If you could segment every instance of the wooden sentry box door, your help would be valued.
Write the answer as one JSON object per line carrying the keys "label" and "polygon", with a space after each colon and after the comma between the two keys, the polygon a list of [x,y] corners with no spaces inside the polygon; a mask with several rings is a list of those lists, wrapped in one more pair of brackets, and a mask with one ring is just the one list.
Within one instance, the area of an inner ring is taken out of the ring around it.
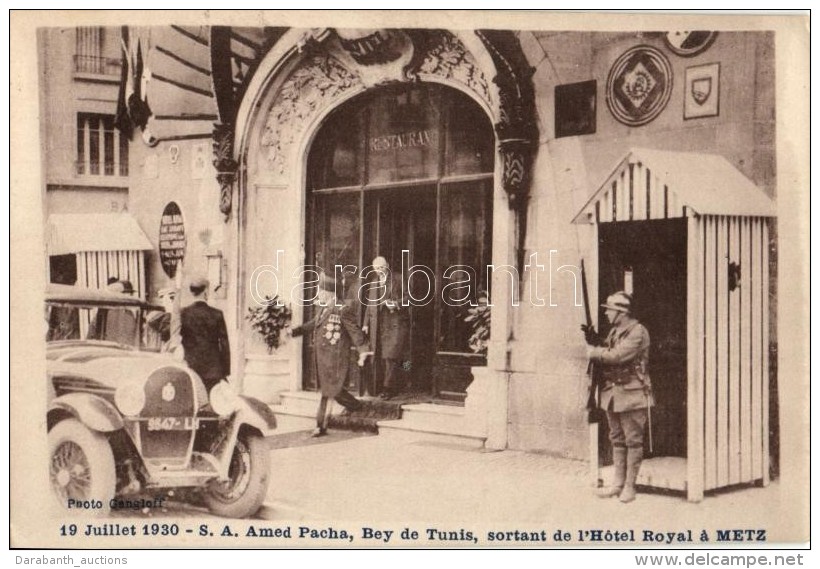
{"label": "wooden sentry box door", "polygon": [[[764,218],[732,216],[703,216],[695,223],[698,232],[697,243],[701,245],[699,273],[703,281],[693,284],[702,323],[697,345],[699,349],[692,371],[699,379],[697,389],[702,390],[702,458],[694,455],[690,470],[695,476],[702,467],[702,488],[700,492],[759,480],[767,485],[769,478],[769,325],[768,225]],[[739,268],[739,274],[730,275],[730,264]],[[697,480],[689,480],[695,483],[693,490],[698,491]]]}

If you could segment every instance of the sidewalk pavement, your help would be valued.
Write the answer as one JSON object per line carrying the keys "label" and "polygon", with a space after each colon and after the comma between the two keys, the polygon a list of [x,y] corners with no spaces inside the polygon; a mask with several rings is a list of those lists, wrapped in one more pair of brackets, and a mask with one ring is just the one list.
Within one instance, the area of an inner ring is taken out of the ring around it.
{"label": "sidewalk pavement", "polygon": [[[681,494],[641,492],[632,504],[621,504],[617,499],[601,499],[593,494],[587,463],[518,451],[489,452],[431,440],[411,440],[390,436],[358,436],[335,430],[322,439],[310,439],[308,432],[284,434],[289,440],[287,449],[273,443],[271,485],[263,515],[265,519],[290,522],[359,523],[367,525],[414,526],[422,532],[428,527],[469,528],[486,538],[486,531],[547,530],[550,536],[558,529],[571,532],[573,545],[615,545],[580,541],[580,531],[598,529],[618,531],[634,529],[635,545],[669,545],[662,542],[645,541],[647,530],[659,541],[658,533],[690,531],[697,546],[703,529],[710,541],[702,545],[725,546],[731,543],[716,543],[718,530],[755,530],[743,534],[744,543],[760,547],[773,542],[800,541],[800,522],[789,508],[784,489],[777,480],[767,487],[742,487],[706,497],[701,503],[688,503]],[[756,541],[763,535],[758,530],[764,530],[766,544]]]}

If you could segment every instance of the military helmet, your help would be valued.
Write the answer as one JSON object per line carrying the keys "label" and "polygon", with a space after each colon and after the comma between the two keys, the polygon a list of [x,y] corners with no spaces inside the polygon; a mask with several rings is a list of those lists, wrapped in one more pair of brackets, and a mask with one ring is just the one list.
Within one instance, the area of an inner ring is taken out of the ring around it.
{"label": "military helmet", "polygon": [[624,291],[619,291],[609,295],[606,302],[600,306],[623,313],[631,313],[632,296]]}

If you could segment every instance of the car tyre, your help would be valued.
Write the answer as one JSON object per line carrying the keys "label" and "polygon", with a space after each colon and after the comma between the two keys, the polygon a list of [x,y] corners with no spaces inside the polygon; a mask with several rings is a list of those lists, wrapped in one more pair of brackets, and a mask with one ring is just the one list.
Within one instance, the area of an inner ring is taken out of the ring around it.
{"label": "car tyre", "polygon": [[72,511],[86,515],[107,515],[110,510],[110,502],[115,495],[116,485],[116,476],[114,456],[110,444],[103,434],[92,431],[75,418],[64,420],[55,425],[48,434],[49,448],[49,476],[56,499],[62,508],[68,509],[68,500],[73,499],[88,502],[90,507],[71,508]]}
{"label": "car tyre", "polygon": [[232,518],[242,518],[251,516],[259,510],[267,493],[270,465],[269,450],[263,438],[257,434],[240,433],[231,459],[228,481],[211,481],[206,488],[205,500],[210,511],[216,515]]}

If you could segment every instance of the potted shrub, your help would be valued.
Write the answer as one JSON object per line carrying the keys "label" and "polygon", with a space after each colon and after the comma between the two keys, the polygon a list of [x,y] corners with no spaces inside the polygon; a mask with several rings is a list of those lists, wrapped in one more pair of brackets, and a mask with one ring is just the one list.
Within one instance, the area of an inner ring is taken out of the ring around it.
{"label": "potted shrub", "polygon": [[265,302],[249,308],[246,318],[250,322],[251,328],[259,334],[267,348],[268,354],[272,354],[274,350],[278,348],[282,342],[282,331],[291,324],[292,312],[291,308],[280,301],[278,295],[272,297],[265,296]]}
{"label": "potted shrub", "polygon": [[478,305],[468,309],[464,321],[470,324],[472,332],[468,342],[469,347],[474,353],[486,355],[490,338],[491,318],[491,306],[489,305],[487,293],[482,291],[478,296]]}
{"label": "potted shrub", "polygon": [[246,353],[243,379],[244,393],[267,403],[280,403],[280,392],[288,390],[291,371],[291,362],[285,354],[275,353],[284,341],[283,331],[291,322],[292,312],[290,307],[280,302],[279,296],[266,297],[263,303],[249,307],[246,317],[251,327],[258,335],[267,349],[267,354]]}

